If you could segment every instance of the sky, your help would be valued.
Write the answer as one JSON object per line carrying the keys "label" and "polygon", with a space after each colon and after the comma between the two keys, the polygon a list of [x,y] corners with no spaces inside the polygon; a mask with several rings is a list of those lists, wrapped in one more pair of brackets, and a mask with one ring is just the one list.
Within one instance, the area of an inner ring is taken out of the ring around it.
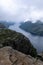
{"label": "sky", "polygon": [[34,23],[37,19],[38,21],[38,19],[43,21],[43,0],[0,0],[0,20],[13,21],[19,22],[22,21],[32,20]]}

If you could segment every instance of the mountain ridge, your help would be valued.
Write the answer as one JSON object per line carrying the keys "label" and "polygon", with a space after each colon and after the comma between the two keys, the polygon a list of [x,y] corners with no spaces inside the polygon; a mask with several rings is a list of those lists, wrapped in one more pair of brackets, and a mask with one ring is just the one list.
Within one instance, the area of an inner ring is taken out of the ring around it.
{"label": "mountain ridge", "polygon": [[20,28],[21,28],[26,31],[32,33],[30,34],[36,35],[43,36],[43,24],[39,19],[37,22],[33,23],[29,21],[22,24],[21,24]]}

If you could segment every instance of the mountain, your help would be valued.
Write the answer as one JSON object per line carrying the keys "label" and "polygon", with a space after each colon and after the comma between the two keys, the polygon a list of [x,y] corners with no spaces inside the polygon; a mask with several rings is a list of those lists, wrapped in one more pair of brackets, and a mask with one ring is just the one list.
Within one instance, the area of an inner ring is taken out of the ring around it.
{"label": "mountain", "polygon": [[22,24],[21,24],[20,28],[21,28],[26,31],[32,33],[30,34],[36,35],[43,36],[43,23],[39,20],[38,20],[34,23],[33,23],[29,21]]}
{"label": "mountain", "polygon": [[0,24],[4,25],[7,29],[10,25],[16,24],[14,22],[10,22],[9,20],[9,22],[5,21],[0,21]]}
{"label": "mountain", "polygon": [[0,28],[6,28],[5,25],[0,23]]}
{"label": "mountain", "polygon": [[0,48],[7,46],[11,46],[12,48],[17,50],[28,55],[29,54],[34,57],[38,56],[37,55],[37,51],[36,50],[31,43],[30,40],[28,40],[25,36],[20,33],[18,33],[14,31],[7,29],[0,29]]}
{"label": "mountain", "polygon": [[31,57],[30,55],[26,55],[16,50],[11,47],[7,47],[9,46],[5,47],[4,47],[0,49],[0,65],[43,65],[43,61],[40,60],[36,58]]}

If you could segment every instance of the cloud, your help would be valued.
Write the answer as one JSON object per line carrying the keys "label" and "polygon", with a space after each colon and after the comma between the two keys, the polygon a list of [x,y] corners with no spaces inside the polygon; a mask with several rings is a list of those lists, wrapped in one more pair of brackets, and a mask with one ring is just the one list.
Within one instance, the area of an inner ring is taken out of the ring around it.
{"label": "cloud", "polygon": [[34,21],[38,19],[43,19],[43,0],[0,0],[0,20],[4,20],[15,21],[19,21],[17,22],[21,21],[30,20],[34,20]]}

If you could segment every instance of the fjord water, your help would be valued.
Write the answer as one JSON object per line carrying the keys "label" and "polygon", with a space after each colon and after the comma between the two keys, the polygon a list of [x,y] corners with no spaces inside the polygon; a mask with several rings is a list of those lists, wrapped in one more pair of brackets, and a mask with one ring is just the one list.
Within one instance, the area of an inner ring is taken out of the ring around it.
{"label": "fjord water", "polygon": [[39,36],[33,35],[32,34],[27,32],[20,28],[18,27],[22,24],[18,23],[15,23],[15,24],[9,27],[9,29],[13,30],[17,32],[21,33],[29,39],[32,44],[37,50],[38,54],[39,53],[43,52],[43,36]]}

